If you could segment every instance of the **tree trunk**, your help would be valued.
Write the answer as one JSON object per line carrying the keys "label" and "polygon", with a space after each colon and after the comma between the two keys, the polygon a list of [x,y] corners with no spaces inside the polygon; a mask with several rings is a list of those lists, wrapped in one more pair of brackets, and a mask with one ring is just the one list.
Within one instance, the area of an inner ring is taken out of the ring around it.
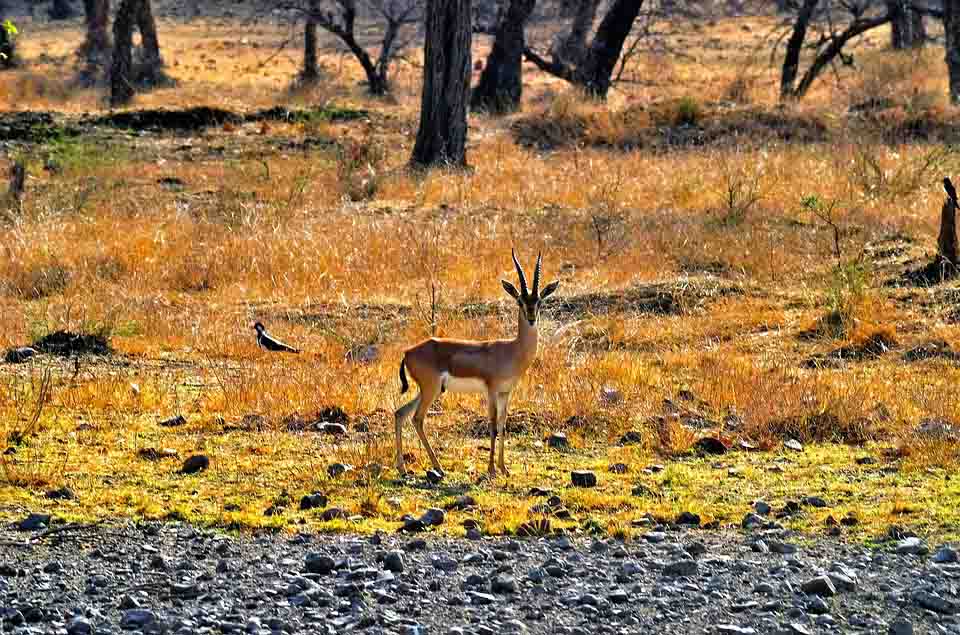
{"label": "tree trunk", "polygon": [[138,9],[136,15],[136,23],[140,32],[143,56],[143,66],[139,70],[137,80],[151,84],[156,84],[160,78],[163,63],[161,56],[155,20],[152,13],[151,0],[138,0]]}
{"label": "tree trunk", "polygon": [[887,9],[892,18],[891,31],[891,48],[898,50],[922,47],[927,37],[922,14],[912,10],[912,0],[886,0]]}
{"label": "tree trunk", "polygon": [[301,79],[306,82],[315,82],[319,77],[319,72],[317,52],[317,22],[316,15],[319,10],[319,0],[310,0],[309,7],[309,12],[306,18],[304,37],[304,44],[303,67],[301,74]]}
{"label": "tree trunk", "polygon": [[780,94],[781,101],[792,98],[794,94],[794,86],[798,72],[800,55],[805,39],[808,26],[819,0],[805,0],[799,11],[786,47],[786,51],[781,73]]}
{"label": "tree trunk", "polygon": [[[14,67],[16,64],[16,53],[14,37],[0,24],[0,68],[7,69]],[[2,15],[0,15],[0,22],[2,22]]]}
{"label": "tree trunk", "polygon": [[64,20],[72,18],[75,14],[69,0],[53,0],[52,4],[48,12],[48,14],[51,20]]}
{"label": "tree trunk", "polygon": [[119,106],[129,103],[133,96],[134,92],[131,75],[132,61],[132,40],[133,28],[138,17],[142,0],[121,0],[115,18],[113,30],[114,43],[110,76],[111,90],[111,106]]}
{"label": "tree trunk", "polygon": [[90,61],[96,62],[110,50],[110,40],[108,32],[110,5],[110,0],[84,0],[85,18],[87,29],[85,41],[81,48],[82,54]]}
{"label": "tree trunk", "polygon": [[22,211],[22,199],[25,186],[26,170],[24,163],[21,161],[16,161],[11,167],[9,184],[7,196],[7,201],[8,205],[14,212],[18,213]]}
{"label": "tree trunk", "polygon": [[576,5],[576,11],[569,30],[565,34],[561,34],[551,50],[551,55],[556,62],[572,66],[578,66],[586,57],[588,37],[593,27],[601,0],[579,0]]}
{"label": "tree trunk", "polygon": [[946,59],[949,79],[949,93],[951,103],[956,104],[960,103],[960,0],[943,0]]}
{"label": "tree trunk", "polygon": [[519,108],[522,94],[522,54],[524,46],[524,30],[525,24],[535,5],[535,0],[511,0],[508,10],[498,26],[492,51],[488,57],[480,78],[471,96],[471,108],[497,114],[512,112]]}
{"label": "tree trunk", "polygon": [[419,127],[411,161],[414,167],[441,165],[466,167],[467,112],[471,66],[471,0],[427,0],[426,16],[424,76]]}
{"label": "tree trunk", "polygon": [[615,0],[604,17],[582,63],[577,68],[575,74],[576,82],[584,88],[588,94],[601,99],[605,98],[611,84],[612,73],[620,56],[624,43],[642,6],[643,0]]}

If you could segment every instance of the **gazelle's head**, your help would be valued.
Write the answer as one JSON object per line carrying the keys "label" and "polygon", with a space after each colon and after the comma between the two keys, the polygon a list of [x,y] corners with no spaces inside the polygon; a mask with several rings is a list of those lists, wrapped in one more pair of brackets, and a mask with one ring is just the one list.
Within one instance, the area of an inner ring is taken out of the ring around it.
{"label": "gazelle's head", "polygon": [[555,281],[547,285],[541,293],[539,289],[542,255],[538,254],[534,275],[532,292],[528,291],[524,272],[513,250],[512,256],[518,276],[521,288],[520,292],[509,282],[502,280],[502,285],[506,292],[516,300],[524,317],[528,322],[530,326],[536,326],[542,301],[555,292],[559,285],[559,281]]}

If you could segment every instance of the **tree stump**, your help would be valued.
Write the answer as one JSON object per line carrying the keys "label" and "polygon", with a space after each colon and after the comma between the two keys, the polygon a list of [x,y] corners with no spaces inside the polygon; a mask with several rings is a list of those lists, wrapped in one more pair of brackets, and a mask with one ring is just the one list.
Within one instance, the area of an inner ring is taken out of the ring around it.
{"label": "tree stump", "polygon": [[7,196],[7,207],[14,213],[19,215],[22,210],[22,200],[25,187],[26,169],[22,161],[16,161],[12,166],[10,172],[10,178]]}
{"label": "tree stump", "polygon": [[956,269],[958,264],[957,253],[956,213],[958,206],[958,202],[956,198],[956,192],[949,178],[944,178],[944,187],[948,195],[944,201],[941,212],[940,232],[938,238],[938,258],[944,270],[944,277],[949,277]]}

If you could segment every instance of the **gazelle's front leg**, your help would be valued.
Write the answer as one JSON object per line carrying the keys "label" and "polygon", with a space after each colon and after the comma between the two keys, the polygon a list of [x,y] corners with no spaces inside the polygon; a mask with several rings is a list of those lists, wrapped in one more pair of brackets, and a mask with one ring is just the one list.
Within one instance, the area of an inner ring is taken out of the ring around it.
{"label": "gazelle's front leg", "polygon": [[496,443],[498,428],[497,424],[498,420],[498,401],[496,393],[492,392],[488,394],[487,400],[490,431],[490,450],[488,466],[488,475],[491,480],[496,477],[495,460]]}
{"label": "gazelle's front leg", "polygon": [[498,393],[497,398],[497,430],[500,437],[500,443],[498,457],[498,467],[504,475],[509,476],[509,472],[505,465],[504,457],[506,438],[506,423],[510,394],[509,392],[506,393]]}

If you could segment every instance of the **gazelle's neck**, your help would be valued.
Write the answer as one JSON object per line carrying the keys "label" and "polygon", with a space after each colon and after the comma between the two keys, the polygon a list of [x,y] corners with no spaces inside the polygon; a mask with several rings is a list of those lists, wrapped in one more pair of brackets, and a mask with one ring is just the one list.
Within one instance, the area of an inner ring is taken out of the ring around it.
{"label": "gazelle's neck", "polygon": [[538,343],[538,328],[537,324],[531,325],[527,319],[524,311],[521,306],[518,310],[518,326],[517,335],[515,341],[522,351],[521,355],[525,357],[529,356],[531,360],[535,356]]}

